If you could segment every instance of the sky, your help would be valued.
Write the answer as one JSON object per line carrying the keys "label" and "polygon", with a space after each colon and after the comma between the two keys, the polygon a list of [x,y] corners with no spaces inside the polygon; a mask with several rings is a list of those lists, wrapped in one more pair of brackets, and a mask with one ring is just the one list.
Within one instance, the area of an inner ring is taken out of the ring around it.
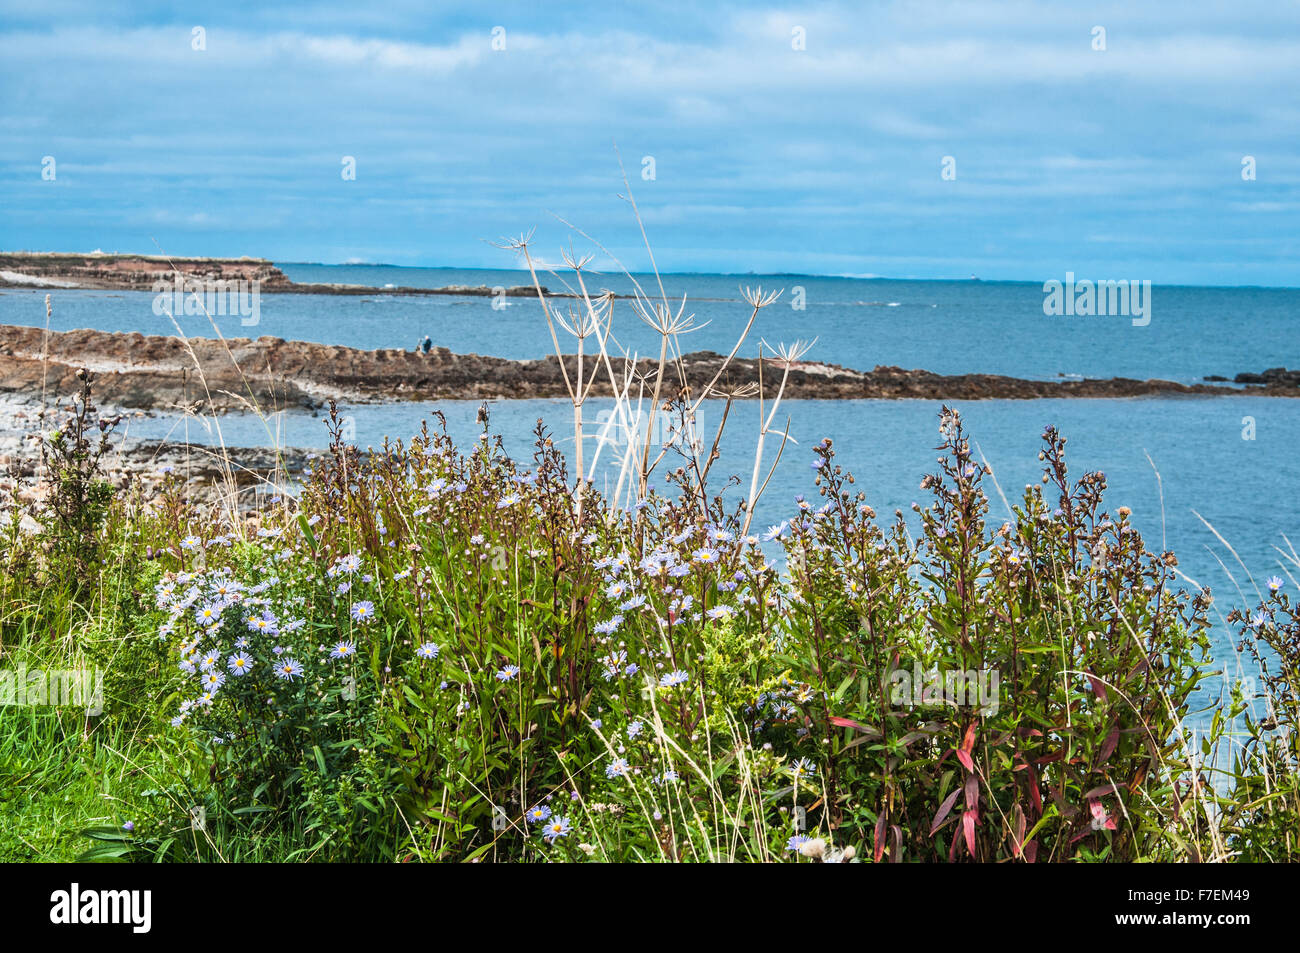
{"label": "sky", "polygon": [[515,267],[515,257],[495,243],[534,230],[534,247],[551,262],[570,243],[638,271],[649,263],[620,172],[620,156],[658,264],[664,270],[1043,280],[1065,276],[1194,284],[1300,286],[1300,3],[1290,1],[1104,3],[979,0],[786,4],[681,2],[463,3],[115,3],[110,0],[0,0],[0,249],[263,257],[282,262],[363,262],[452,267]]}

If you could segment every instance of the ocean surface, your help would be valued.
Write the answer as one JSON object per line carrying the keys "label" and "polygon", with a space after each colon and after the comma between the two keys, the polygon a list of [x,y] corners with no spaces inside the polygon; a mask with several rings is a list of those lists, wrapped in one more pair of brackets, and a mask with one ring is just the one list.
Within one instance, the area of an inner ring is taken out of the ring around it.
{"label": "ocean surface", "polygon": [[[664,285],[706,326],[685,339],[684,349],[728,350],[750,314],[738,291],[741,285],[787,290],[779,303],[763,312],[742,353],[756,354],[758,340],[819,339],[809,357],[862,369],[886,363],[947,373],[986,372],[1045,379],[1065,376],[1160,378],[1185,382],[1279,366],[1300,367],[1300,289],[1155,287],[1149,326],[1134,327],[1129,317],[1048,317],[1041,283],[864,280],[793,276],[668,275]],[[1036,456],[1043,427],[1054,424],[1069,438],[1068,455],[1076,475],[1089,468],[1107,473],[1109,508],[1127,505],[1150,547],[1174,549],[1187,584],[1213,588],[1216,657],[1235,678],[1239,671],[1230,632],[1220,619],[1232,606],[1254,605],[1268,575],[1280,575],[1294,594],[1300,574],[1281,554],[1300,542],[1300,400],[1236,396],[1120,399],[957,402],[973,439],[1013,506],[1041,473]],[[220,327],[225,336],[269,336],[369,347],[411,347],[425,334],[454,351],[536,359],[551,349],[537,301],[513,297],[498,311],[483,297],[262,295],[259,325],[249,328],[228,317]],[[926,499],[917,484],[935,465],[940,401],[797,401],[782,405],[797,444],[788,447],[758,512],[763,527],[791,514],[796,493],[813,494],[810,445],[827,435],[883,519]],[[239,446],[270,443],[322,447],[328,442],[323,420],[303,411],[273,417],[271,427],[244,415],[220,418],[220,439],[211,421],[154,417],[130,421],[130,435]],[[154,315],[151,294],[53,290],[53,327],[175,334],[168,317]],[[293,280],[405,286],[525,285],[526,272],[286,264],[281,266]],[[476,438],[475,401],[345,406],[358,445],[379,445],[386,436],[408,438],[433,409],[446,413],[450,430],[464,445]],[[518,457],[529,454],[529,433],[541,417],[561,440],[572,442],[571,410],[564,401],[493,401],[490,423]],[[716,474],[737,473],[746,492],[753,459],[757,404],[734,407]],[[0,291],[0,323],[44,325],[44,289]],[[616,302],[615,334],[622,345],[645,355],[658,345],[624,300]],[[179,319],[186,335],[212,336],[206,317]],[[598,276],[591,286],[628,291],[628,278]],[[991,521],[1007,515],[990,482]],[[789,307],[795,288],[803,288],[804,310]],[[706,404],[704,423],[716,422],[717,408]],[[593,419],[607,403],[593,401],[586,414]],[[549,275],[543,282],[556,291],[562,281]]]}
{"label": "ocean surface", "polygon": [[[751,314],[740,293],[743,286],[785,291],[777,303],[761,312],[742,354],[757,354],[758,343],[818,339],[808,358],[860,369],[889,364],[947,374],[983,372],[1046,380],[1062,376],[1159,378],[1182,382],[1279,366],[1300,367],[1300,340],[1295,333],[1300,311],[1300,289],[1153,287],[1149,324],[1137,328],[1127,316],[1046,316],[1042,284],[1021,282],[871,280],[798,276],[666,275],[663,284],[675,308],[686,295],[686,311],[703,327],[682,338],[683,349],[728,352]],[[488,297],[329,296],[262,293],[258,325],[244,327],[237,316],[217,320],[226,337],[270,336],[368,348],[413,347],[425,334],[453,351],[536,359],[552,349],[537,300],[507,297],[499,310]],[[171,335],[176,330],[168,316],[155,314],[151,293],[53,290],[52,329],[90,328]],[[458,285],[505,287],[530,284],[527,272],[506,271],[280,264],[294,281],[423,287]],[[0,324],[45,325],[44,289],[0,291]],[[620,346],[641,355],[658,352],[658,337],[635,316],[630,300],[615,303],[614,334]],[[631,292],[628,276],[589,275],[589,288]],[[186,336],[213,337],[207,317],[177,316]],[[542,276],[543,284],[555,292],[565,289],[563,274]],[[636,277],[646,291],[658,292],[652,275]]]}

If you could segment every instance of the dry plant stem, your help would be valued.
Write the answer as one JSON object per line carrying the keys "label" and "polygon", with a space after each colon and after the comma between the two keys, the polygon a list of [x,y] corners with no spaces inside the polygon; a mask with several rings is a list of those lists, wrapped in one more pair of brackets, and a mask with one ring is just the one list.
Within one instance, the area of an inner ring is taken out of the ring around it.
{"label": "dry plant stem", "polygon": [[[770,471],[760,489],[759,478],[763,457],[765,440],[783,396],[792,363],[787,361],[784,366],[781,382],[766,419],[762,419],[762,404],[760,399],[760,427],[755,452],[755,460],[751,478],[750,492],[747,500],[746,515],[742,530],[742,535],[748,535],[759,496],[772,476]],[[782,452],[788,437],[788,422],[781,445]],[[761,374],[762,360],[760,352],[760,376]],[[779,450],[777,460],[781,458]]]}

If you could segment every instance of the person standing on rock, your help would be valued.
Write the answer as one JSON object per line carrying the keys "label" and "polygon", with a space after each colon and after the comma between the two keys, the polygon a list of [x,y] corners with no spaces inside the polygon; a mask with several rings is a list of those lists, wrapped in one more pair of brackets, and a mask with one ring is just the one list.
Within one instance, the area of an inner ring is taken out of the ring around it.
{"label": "person standing on rock", "polygon": [[422,352],[426,355],[430,352],[432,345],[431,338],[426,334],[421,345]]}

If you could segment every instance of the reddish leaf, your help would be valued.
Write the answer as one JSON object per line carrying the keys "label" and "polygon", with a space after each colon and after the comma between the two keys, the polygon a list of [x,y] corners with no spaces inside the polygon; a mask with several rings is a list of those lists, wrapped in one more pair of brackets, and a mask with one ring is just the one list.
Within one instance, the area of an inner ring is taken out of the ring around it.
{"label": "reddish leaf", "polygon": [[1031,864],[1035,862],[1038,848],[1038,844],[1036,841],[1032,841],[1024,846],[1024,855],[1027,862]]}
{"label": "reddish leaf", "polygon": [[879,737],[880,733],[878,730],[848,718],[840,716],[831,716],[829,720],[831,724],[840,727],[848,727]]}
{"label": "reddish leaf", "polygon": [[1095,695],[1099,700],[1105,701],[1107,696],[1105,687],[1101,680],[1091,674],[1086,674]]}
{"label": "reddish leaf", "polygon": [[1031,766],[1029,769],[1029,774],[1030,794],[1034,805],[1036,817],[1041,817],[1043,813],[1043,803],[1039,786],[1037,781],[1036,772]]}
{"label": "reddish leaf", "polygon": [[973,773],[967,776],[965,784],[965,797],[967,808],[971,810],[977,810],[979,789],[978,777]]}
{"label": "reddish leaf", "polygon": [[1016,803],[1013,809],[1013,840],[1015,856],[1019,857],[1023,856],[1023,841],[1026,829],[1026,820],[1024,812],[1020,804]]}
{"label": "reddish leaf", "polygon": [[1117,793],[1117,789],[1113,783],[1109,782],[1088,791],[1084,795],[1084,800],[1092,800],[1109,795],[1113,793]]}
{"label": "reddish leaf", "polygon": [[974,765],[971,756],[966,750],[958,750],[956,753],[958,759],[968,772],[971,772],[973,777]]}
{"label": "reddish leaf", "polygon": [[1117,824],[1113,817],[1109,816],[1104,806],[1098,800],[1089,800],[1089,809],[1093,819],[1092,827],[1096,830],[1098,825],[1112,831],[1117,830]]}
{"label": "reddish leaf", "polygon": [[972,812],[965,812],[962,816],[963,831],[966,845],[968,851],[973,859],[975,856],[975,827],[976,819]]}
{"label": "reddish leaf", "polygon": [[891,828],[893,844],[893,851],[891,855],[891,863],[900,863],[902,858],[902,832],[901,827],[897,824],[893,824]]}
{"label": "reddish leaf", "polygon": [[977,724],[973,721],[967,726],[961,746],[961,750],[968,753],[973,751],[976,738]]}
{"label": "reddish leaf", "polygon": [[885,847],[886,814],[882,811],[878,817],[875,827],[874,834],[874,845],[873,860],[878,863],[881,860]]}
{"label": "reddish leaf", "polygon": [[1104,764],[1111,757],[1117,746],[1120,735],[1120,729],[1117,721],[1104,742],[1098,754],[1098,765]]}
{"label": "reddish leaf", "polygon": [[955,788],[943,802],[935,815],[929,835],[933,836],[950,812],[962,790],[961,788]]}

